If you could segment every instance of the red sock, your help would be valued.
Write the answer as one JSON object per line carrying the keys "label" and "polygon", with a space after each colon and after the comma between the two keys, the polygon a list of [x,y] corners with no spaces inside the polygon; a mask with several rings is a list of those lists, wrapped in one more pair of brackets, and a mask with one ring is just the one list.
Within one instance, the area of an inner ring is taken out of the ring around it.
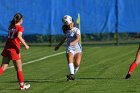
{"label": "red sock", "polygon": [[2,68],[0,66],[0,75],[4,72]]}
{"label": "red sock", "polygon": [[17,73],[17,77],[19,81],[19,83],[23,83],[24,81],[24,79],[22,71],[18,71]]}
{"label": "red sock", "polygon": [[133,62],[130,67],[128,73],[129,74],[131,74],[133,72],[137,65],[136,62]]}

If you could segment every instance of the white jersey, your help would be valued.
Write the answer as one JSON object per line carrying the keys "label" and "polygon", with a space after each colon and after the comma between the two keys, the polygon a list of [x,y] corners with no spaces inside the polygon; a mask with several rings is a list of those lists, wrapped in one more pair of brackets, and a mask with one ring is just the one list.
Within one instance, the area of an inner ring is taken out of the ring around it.
{"label": "white jersey", "polygon": [[67,53],[72,52],[74,54],[75,54],[80,52],[81,54],[82,50],[81,43],[79,42],[78,41],[75,45],[71,46],[70,47],[70,43],[76,40],[77,36],[77,34],[81,36],[80,30],[78,28],[74,27],[73,29],[69,30],[66,31],[66,40],[67,38],[66,44],[67,42],[66,47],[66,51]]}

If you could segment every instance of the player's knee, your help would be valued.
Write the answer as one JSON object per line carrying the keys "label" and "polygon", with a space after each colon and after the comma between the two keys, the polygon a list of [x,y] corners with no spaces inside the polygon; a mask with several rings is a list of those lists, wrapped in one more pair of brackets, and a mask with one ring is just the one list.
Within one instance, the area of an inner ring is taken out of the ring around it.
{"label": "player's knee", "polygon": [[75,67],[79,67],[80,66],[80,62],[76,62],[75,65]]}

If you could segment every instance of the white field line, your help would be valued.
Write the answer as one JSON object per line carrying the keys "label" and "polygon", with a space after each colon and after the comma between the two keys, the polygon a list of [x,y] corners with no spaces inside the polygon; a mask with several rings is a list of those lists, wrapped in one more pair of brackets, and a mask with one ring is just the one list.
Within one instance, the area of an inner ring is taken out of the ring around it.
{"label": "white field line", "polygon": [[[63,52],[61,52],[54,54],[43,57],[38,59],[26,62],[21,65],[25,65],[37,62],[38,61],[39,61],[49,58],[59,55],[66,53],[64,50]],[[9,68],[7,69],[14,68],[14,66],[9,66],[11,67],[7,67]]]}
{"label": "white field line", "polygon": [[[52,57],[66,53],[64,50],[63,52],[61,52],[54,54],[43,57],[38,59],[26,62],[21,65],[25,65],[37,62],[38,61],[39,61]],[[9,68],[7,69],[14,68],[14,66],[9,66],[11,67],[7,67]],[[96,48],[101,48],[99,47],[93,47]]]}

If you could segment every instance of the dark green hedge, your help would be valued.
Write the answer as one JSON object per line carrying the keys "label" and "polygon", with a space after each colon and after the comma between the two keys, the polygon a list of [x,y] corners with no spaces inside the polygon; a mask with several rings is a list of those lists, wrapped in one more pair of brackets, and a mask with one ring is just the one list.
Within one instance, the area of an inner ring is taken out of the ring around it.
{"label": "dark green hedge", "polygon": [[[26,41],[32,43],[56,43],[60,41],[64,36],[65,35],[43,35],[36,34],[32,35],[25,35],[23,36]],[[113,33],[94,33],[92,34],[83,34],[81,35],[82,41],[82,42],[95,41],[115,41],[116,35]],[[119,38],[120,42],[122,40],[133,40],[137,38],[138,40],[140,36],[140,33],[119,33]],[[2,43],[6,41],[6,36],[0,36],[0,43]]]}

